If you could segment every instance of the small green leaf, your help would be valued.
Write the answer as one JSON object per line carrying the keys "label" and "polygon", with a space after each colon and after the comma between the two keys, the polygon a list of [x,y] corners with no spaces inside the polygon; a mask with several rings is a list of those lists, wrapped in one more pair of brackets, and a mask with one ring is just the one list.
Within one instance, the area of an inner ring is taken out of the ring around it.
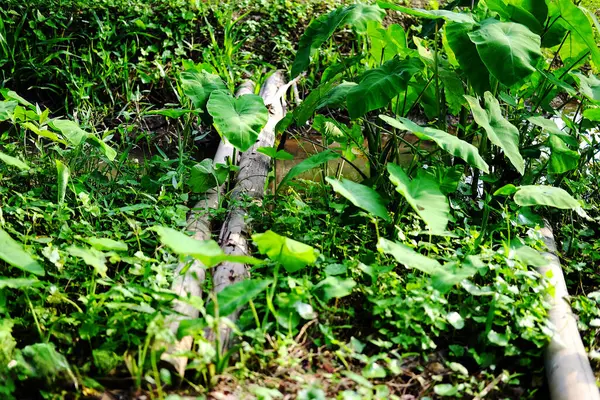
{"label": "small green leaf", "polygon": [[10,156],[4,153],[0,152],[0,161],[4,162],[6,164],[17,168],[23,171],[29,170],[30,168],[25,162],[15,157]]}
{"label": "small green leaf", "polygon": [[58,195],[58,204],[63,205],[66,194],[66,191],[70,174],[69,168],[59,160],[57,159],[55,160],[57,171]]}
{"label": "small green leaf", "polygon": [[95,249],[91,248],[84,248],[72,245],[66,249],[69,254],[75,257],[81,258],[86,264],[94,268],[95,272],[102,277],[106,277],[107,275],[106,257],[104,253]]}
{"label": "small green leaf", "polygon": [[508,337],[506,334],[502,334],[498,333],[491,329],[488,333],[487,337],[490,342],[497,345],[502,347],[506,347],[508,344]]}
{"label": "small green leaf", "polygon": [[600,104],[600,80],[595,75],[591,75],[587,76],[579,72],[573,72],[570,74],[578,80],[581,93],[585,96],[592,102],[596,104]]}
{"label": "small green leaf", "polygon": [[[272,280],[262,280],[254,279],[252,280],[244,280],[228,286],[217,294],[217,301],[219,316],[221,317],[225,317],[231,314],[237,309],[243,306],[265,290],[272,282]],[[207,312],[212,315],[216,315],[215,310],[215,304],[211,302],[207,307]]]}
{"label": "small green leaf", "polygon": [[512,184],[507,184],[502,187],[496,190],[493,194],[495,196],[500,195],[504,196],[508,196],[513,194],[517,192],[518,188],[516,187]]}
{"label": "small green leaf", "polygon": [[445,397],[456,396],[458,393],[458,386],[450,384],[438,384],[434,386],[434,391],[437,395]]}
{"label": "small green leaf", "polygon": [[13,116],[14,111],[18,104],[16,101],[5,101],[7,100],[0,102],[0,121],[2,121],[11,120]]}
{"label": "small green leaf", "polygon": [[307,266],[315,263],[318,255],[318,251],[310,246],[278,234],[270,230],[263,233],[255,234],[251,236],[258,248],[260,253],[267,255],[270,259],[281,263],[288,273],[293,273]]}
{"label": "small green leaf", "polygon": [[455,329],[459,330],[463,328],[464,326],[464,320],[460,314],[456,312],[451,312],[446,316],[447,320]]}
{"label": "small green leaf", "polygon": [[221,185],[226,181],[230,170],[228,166],[221,164],[213,165],[213,160],[209,159],[205,159],[191,168],[188,184],[194,193],[204,193],[210,189]]}
{"label": "small green leaf", "polygon": [[82,239],[89,244],[95,249],[101,251],[127,251],[128,247],[126,243],[107,238],[90,237]]}
{"label": "small green leaf", "polygon": [[332,150],[326,150],[316,154],[304,160],[289,170],[288,172],[281,181],[277,189],[278,192],[282,187],[289,183],[293,178],[322,164],[338,158],[341,156]]}
{"label": "small green leaf", "polygon": [[256,141],[260,132],[268,121],[269,115],[263,100],[260,96],[252,94],[245,95],[235,98],[223,91],[216,91],[211,94],[207,104],[208,113],[213,117],[213,125],[222,137],[226,138],[237,149],[242,152],[248,150]]}
{"label": "small green leaf", "polygon": [[188,255],[193,257],[199,261],[208,268],[212,267],[224,261],[246,264],[258,264],[262,261],[250,256],[242,256],[226,255],[214,240],[208,240],[202,241],[194,239],[175,229],[159,226],[155,226],[148,229],[157,232],[161,243],[167,246],[175,253],[181,255]]}
{"label": "small green leaf", "polygon": [[192,110],[182,109],[179,108],[175,109],[170,109],[152,110],[147,112],[146,114],[149,115],[159,115],[174,119],[182,117],[184,115],[188,114],[192,112]]}
{"label": "small green leaf", "polygon": [[14,278],[0,277],[0,289],[6,288],[17,289],[26,288],[30,288],[35,285],[40,283],[40,281],[36,279]]}
{"label": "small green leaf", "polygon": [[261,147],[257,149],[257,151],[268,156],[268,157],[272,158],[276,160],[293,160],[294,156],[284,150],[277,150],[277,147]]}
{"label": "small green leaf", "polygon": [[341,195],[353,203],[355,206],[364,210],[371,214],[389,222],[391,219],[381,197],[376,191],[369,187],[361,184],[356,183],[346,179],[339,181],[335,179],[328,177],[326,179],[328,183],[332,185],[334,191]]}
{"label": "small green leaf", "polygon": [[9,236],[10,235],[0,227],[0,258],[9,264],[26,272],[41,276],[45,274],[44,268],[36,261],[31,256],[28,252],[24,250],[21,244]]}

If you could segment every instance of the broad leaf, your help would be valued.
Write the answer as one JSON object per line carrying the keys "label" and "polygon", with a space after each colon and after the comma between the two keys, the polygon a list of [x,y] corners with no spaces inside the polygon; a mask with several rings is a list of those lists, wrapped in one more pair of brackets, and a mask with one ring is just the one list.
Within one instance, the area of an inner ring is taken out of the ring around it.
{"label": "broad leaf", "polygon": [[13,116],[13,113],[15,109],[18,104],[16,101],[5,101],[7,100],[0,102],[0,121],[2,121],[11,120]]}
{"label": "broad leaf", "polygon": [[[250,280],[245,280],[226,287],[217,294],[218,313],[220,317],[225,317],[231,314],[237,309],[243,306],[265,290],[273,282],[270,280],[263,280],[254,279]],[[207,312],[212,315],[216,315],[215,308],[215,304],[211,302],[207,307]]]}
{"label": "broad leaf", "polygon": [[470,13],[458,13],[446,10],[427,10],[423,9],[409,8],[385,2],[378,2],[379,6],[385,9],[390,9],[418,17],[428,19],[442,19],[453,22],[473,24],[476,23]]}
{"label": "broad leaf", "polygon": [[29,170],[30,168],[25,162],[15,157],[10,156],[4,153],[0,152],[0,161],[4,162],[6,164],[17,168],[23,171]]}
{"label": "broad leaf", "polygon": [[479,55],[476,46],[469,38],[469,34],[475,25],[456,23],[447,23],[444,28],[444,37],[447,44],[448,56],[450,61],[454,56],[458,65],[469,79],[470,84],[477,93],[481,94],[490,88],[489,75],[487,69]]}
{"label": "broad leaf", "polygon": [[[0,277],[0,289],[9,288],[14,289],[31,288],[35,285],[40,283],[40,281],[36,279],[18,278],[12,278]],[[1,345],[1,340],[0,343]]]}
{"label": "broad leaf", "polygon": [[4,260],[5,262],[26,272],[41,276],[45,274],[44,268],[36,261],[31,256],[28,252],[23,249],[22,245],[11,237],[7,232],[0,228],[0,259]]}
{"label": "broad leaf", "polygon": [[176,109],[170,109],[152,110],[146,113],[148,115],[159,115],[174,119],[182,117],[184,115],[188,114],[192,112],[192,110],[182,109],[178,108]]}
{"label": "broad leaf", "polygon": [[[571,32],[571,39],[578,49],[582,46],[586,46],[584,51],[590,51],[592,61],[597,68],[600,68],[600,50],[598,49],[594,33],[590,21],[583,11],[570,0],[558,0],[558,8],[557,13],[560,18],[559,23]],[[568,55],[572,58],[579,57],[583,51],[577,50]],[[563,50],[561,50],[561,56],[564,60],[569,57],[564,56]],[[550,18],[557,18],[553,14]]]}
{"label": "broad leaf", "polygon": [[345,105],[348,93],[348,92],[358,85],[354,82],[347,82],[345,81],[340,84],[334,87],[321,97],[316,105],[315,109],[320,109],[324,107],[328,107],[333,108]]}
{"label": "broad leaf", "polygon": [[263,100],[260,96],[252,94],[245,95],[235,98],[223,91],[217,91],[212,93],[208,101],[207,106],[208,112],[213,118],[213,124],[220,135],[224,137],[235,147],[242,152],[248,150],[256,141],[262,128],[267,124],[269,114]]}
{"label": "broad leaf", "polygon": [[370,54],[373,61],[378,65],[390,60],[407,48],[406,35],[402,27],[397,24],[392,24],[386,29],[382,27],[380,23],[376,22],[372,22],[368,24],[367,32],[370,42]]}
{"label": "broad leaf", "polygon": [[92,248],[85,248],[72,245],[66,249],[69,254],[75,257],[81,258],[86,264],[94,268],[95,272],[102,277],[107,277],[106,255],[102,252]]}
{"label": "broad leaf", "polygon": [[587,76],[579,72],[573,72],[570,74],[578,80],[581,93],[585,96],[591,101],[596,104],[600,104],[600,80],[596,76],[592,75]]}
{"label": "broad leaf", "polygon": [[[542,6],[546,6],[544,2],[536,1],[541,4],[537,4],[529,10],[514,4],[507,4],[501,0],[484,0],[490,10],[497,12],[502,19],[522,24],[529,28],[532,31],[539,34],[543,31],[542,24],[545,20],[545,15],[541,21],[533,14],[534,9]],[[544,14],[542,9],[542,13],[539,13],[540,17]],[[546,8],[546,15],[547,13],[547,6]]]}
{"label": "broad leaf", "polygon": [[443,267],[439,262],[423,255],[403,244],[393,242],[384,238],[380,238],[377,245],[377,248],[380,252],[391,255],[400,263],[406,267],[412,269],[416,269],[430,275],[435,273]]}
{"label": "broad leaf", "polygon": [[339,298],[347,296],[351,294],[354,287],[355,287],[356,283],[353,279],[344,279],[334,276],[329,276],[323,280],[313,287],[313,291],[324,301],[326,302],[334,298]]}
{"label": "broad leaf", "polygon": [[252,235],[252,239],[257,246],[261,254],[266,254],[272,260],[281,263],[288,273],[293,273],[307,266],[315,263],[319,252],[311,246],[280,235],[270,230],[264,233],[256,234]]}
{"label": "broad leaf", "polygon": [[[324,107],[328,102],[329,97],[337,92],[331,92],[335,87],[336,81],[330,81],[319,85],[317,88],[313,89],[300,105],[299,107],[294,110],[293,115],[294,119],[296,122],[297,126],[303,126],[313,115],[317,107]],[[347,94],[345,89],[341,88],[342,94],[345,98]]]}
{"label": "broad leaf", "polygon": [[559,174],[576,169],[578,166],[580,156],[578,152],[573,150],[568,147],[562,138],[563,135],[559,136],[555,135],[551,135],[549,139],[549,144],[552,151],[549,166],[549,172],[553,174]]}
{"label": "broad leaf", "polygon": [[396,190],[404,197],[410,205],[425,222],[432,233],[439,234],[444,232],[448,223],[450,210],[447,198],[443,195],[438,184],[431,176],[420,170],[417,175],[413,180],[409,178],[401,167],[393,163],[387,163],[387,169],[390,175],[391,182],[396,186]]}
{"label": "broad leaf", "polygon": [[227,179],[229,172],[229,167],[222,164],[213,165],[213,160],[209,159],[205,159],[192,167],[190,173],[189,185],[193,192],[198,193],[204,193],[210,189],[223,184]]}
{"label": "broad leaf", "polygon": [[52,343],[38,343],[26,346],[22,349],[20,354],[16,358],[17,363],[14,368],[24,375],[30,378],[42,379],[48,381],[53,381],[68,376],[76,386],[76,381],[72,371],[66,358],[56,350]]}
{"label": "broad leaf", "polygon": [[508,86],[512,86],[535,71],[535,66],[541,55],[541,41],[540,36],[535,34],[523,25],[509,22],[489,22],[467,35],[477,47],[477,51],[490,73],[500,82]]}
{"label": "broad leaf", "polygon": [[[115,159],[117,152],[99,138],[94,133],[89,133],[82,129],[76,122],[62,119],[55,119],[51,121],[50,125],[61,133],[71,145],[76,147],[86,142],[95,147],[111,161]],[[41,134],[39,128],[36,133]]]}
{"label": "broad leaf", "polygon": [[276,146],[272,147],[261,147],[257,149],[258,152],[264,154],[273,159],[278,160],[293,160],[294,156],[284,150],[277,150]]}
{"label": "broad leaf", "polygon": [[484,93],[486,107],[485,111],[479,104],[479,100],[470,96],[465,96],[469,104],[476,122],[484,128],[491,142],[501,148],[519,173],[524,174],[524,161],[519,151],[519,133],[518,129],[502,116],[501,108],[497,99],[489,92]]}
{"label": "broad leaf", "polygon": [[422,127],[407,119],[400,117],[396,119],[380,114],[380,118],[390,125],[398,129],[410,131],[422,140],[431,140],[438,144],[441,148],[451,154],[464,160],[469,164],[485,172],[489,172],[489,168],[486,162],[480,156],[477,148],[469,143],[460,139],[457,137],[441,130],[428,127]]}
{"label": "broad leaf", "polygon": [[148,229],[157,232],[161,243],[167,246],[175,253],[181,255],[188,255],[198,260],[205,266],[210,268],[222,262],[227,261],[246,264],[258,264],[262,261],[250,256],[238,256],[225,254],[219,246],[214,240],[206,240],[202,241],[194,239],[174,229],[160,226],[155,226]]}
{"label": "broad leaf", "polygon": [[452,287],[473,276],[477,273],[478,269],[484,266],[480,259],[476,256],[467,256],[464,262],[460,264],[456,262],[451,262],[447,263],[437,270],[432,276],[432,286],[436,289],[443,293],[448,292]]}
{"label": "broad leaf", "polygon": [[355,4],[348,6],[339,8],[312,21],[309,25],[300,39],[296,56],[292,66],[291,73],[292,78],[294,78],[305,70],[306,70],[310,62],[310,58],[319,47],[329,39],[339,26],[350,25],[356,28],[357,32],[365,32],[367,21],[381,21],[385,14],[385,12],[376,6],[360,4]]}
{"label": "broad leaf", "polygon": [[351,118],[355,119],[360,117],[371,111],[387,106],[391,99],[407,89],[408,83],[412,77],[420,71],[423,66],[421,61],[416,58],[410,58],[402,60],[396,58],[387,62],[378,68],[367,70],[359,79],[359,84],[348,91],[347,96],[347,107]]}
{"label": "broad leaf", "polygon": [[346,179],[339,181],[328,176],[326,179],[328,183],[332,185],[334,191],[341,195],[350,201],[356,206],[377,217],[381,218],[386,221],[391,221],[390,217],[385,206],[382,198],[376,191],[369,187]]}
{"label": "broad leaf", "polygon": [[227,88],[219,76],[211,74],[205,71],[188,70],[181,73],[181,84],[184,94],[190,99],[193,106],[197,109],[204,109],[208,101],[210,96],[213,91],[226,91]]}
{"label": "broad leaf", "polygon": [[290,182],[295,177],[320,165],[340,157],[340,155],[332,150],[327,150],[316,154],[304,160],[289,170],[282,180],[277,188],[277,192],[282,187]]}
{"label": "broad leaf", "polygon": [[62,205],[64,202],[67,187],[70,174],[69,168],[59,160],[57,159],[55,160],[57,171],[58,197],[57,199],[59,205]]}
{"label": "broad leaf", "polygon": [[517,204],[521,206],[548,206],[562,209],[581,210],[581,206],[579,202],[563,189],[551,186],[541,185],[527,185],[518,187],[518,191],[514,194],[514,199]]}

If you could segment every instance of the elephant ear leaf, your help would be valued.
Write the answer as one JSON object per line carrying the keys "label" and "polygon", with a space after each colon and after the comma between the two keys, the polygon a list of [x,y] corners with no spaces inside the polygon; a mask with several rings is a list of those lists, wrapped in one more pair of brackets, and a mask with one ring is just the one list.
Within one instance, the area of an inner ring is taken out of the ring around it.
{"label": "elephant ear leaf", "polygon": [[435,142],[444,150],[451,154],[464,160],[471,165],[487,173],[489,170],[487,163],[481,157],[477,148],[469,143],[458,138],[444,131],[428,127],[422,127],[405,118],[399,117],[397,120],[383,115],[379,117],[392,126],[399,129],[410,131],[422,139],[427,140],[431,140]]}
{"label": "elephant ear leaf", "polygon": [[377,21],[381,22],[386,13],[377,6],[360,4],[356,4],[339,8],[312,21],[300,39],[296,57],[293,63],[291,73],[292,79],[307,69],[312,55],[321,45],[327,41],[340,26],[349,25],[356,29],[359,33],[363,33],[367,30],[367,21]]}
{"label": "elephant ear leaf", "polygon": [[468,33],[469,38],[476,46],[479,56],[491,74],[501,83],[508,86],[514,85],[534,72],[538,60],[541,56],[541,41],[540,36],[530,31],[525,25],[509,22],[489,22],[474,31]]}
{"label": "elephant ear leaf", "polygon": [[424,170],[420,170],[416,177],[412,180],[409,178],[401,167],[393,163],[387,163],[387,169],[390,175],[390,181],[396,186],[396,190],[401,194],[415,211],[425,222],[433,234],[443,234],[449,221],[450,207],[447,199],[442,192],[437,182],[430,175],[426,174]]}
{"label": "elephant ear leaf", "polygon": [[243,152],[249,149],[256,141],[262,128],[266,125],[269,117],[268,111],[261,97],[253,94],[248,94],[235,98],[223,91],[216,91],[211,94],[207,104],[208,113],[213,117],[213,124],[221,136],[226,138],[236,149]]}
{"label": "elephant ear leaf", "polygon": [[389,222],[391,221],[382,198],[376,191],[369,187],[346,179],[338,180],[328,177],[325,179],[333,188],[333,190],[352,202],[356,206],[368,212],[369,213]]}
{"label": "elephant ear leaf", "polygon": [[587,215],[579,202],[563,189],[551,186],[543,185],[526,185],[516,188],[518,189],[514,196],[515,203],[523,207],[536,206],[547,206],[562,209],[568,209],[576,211],[580,215],[587,218]]}
{"label": "elephant ear leaf", "polygon": [[486,110],[479,105],[479,100],[473,97],[465,95],[473,114],[475,120],[486,132],[491,142],[500,147],[519,173],[524,174],[525,165],[522,157],[519,151],[519,133],[518,129],[502,116],[501,109],[498,100],[489,92],[484,92]]}

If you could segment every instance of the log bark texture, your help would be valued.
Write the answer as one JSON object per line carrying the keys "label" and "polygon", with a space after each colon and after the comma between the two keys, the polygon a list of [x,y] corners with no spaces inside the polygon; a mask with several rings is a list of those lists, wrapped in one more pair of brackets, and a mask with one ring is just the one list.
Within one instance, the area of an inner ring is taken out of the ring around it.
{"label": "log bark texture", "polygon": [[[230,197],[230,209],[221,231],[219,241],[224,252],[231,255],[248,255],[249,231],[245,217],[247,212],[241,201],[246,195],[257,201],[263,200],[266,178],[270,168],[270,158],[256,150],[261,147],[272,147],[275,142],[275,126],[285,115],[285,109],[284,94],[289,86],[285,84],[285,78],[281,72],[277,71],[268,78],[261,89],[260,94],[269,110],[269,120],[260,133],[256,143],[247,151],[242,153],[235,187]],[[249,277],[249,273],[245,264],[225,262],[215,268],[213,276],[214,292],[218,293],[226,287]],[[219,333],[221,348],[228,348],[231,330],[223,325]],[[237,319],[238,313],[237,311],[228,318],[232,320]]]}
{"label": "log bark texture", "polygon": [[[210,220],[210,210],[217,209],[224,192],[224,186],[207,191],[205,198],[196,203],[187,219],[187,230],[193,233],[193,238],[197,240],[210,240],[212,235]],[[171,289],[181,297],[202,297],[202,285],[206,277],[206,269],[198,260],[194,260],[187,270],[185,270],[189,263],[183,261],[178,264],[174,273],[175,277]],[[188,362],[187,358],[176,354],[192,350],[193,340],[192,336],[187,336],[177,342],[161,355],[161,359],[170,363],[182,377]],[[175,314],[169,325],[171,331],[176,335],[181,320],[198,318],[199,313],[197,309],[186,303],[176,300],[173,307]],[[227,159],[233,160],[235,149],[224,137],[220,142],[213,160],[213,165],[227,163]],[[237,97],[254,92],[254,83],[250,81],[245,81],[236,92]]]}
{"label": "log bark texture", "polygon": [[587,354],[578,330],[576,319],[567,300],[569,296],[563,273],[556,252],[556,245],[551,227],[546,220],[542,233],[549,252],[543,254],[548,260],[548,264],[538,269],[541,274],[549,277],[555,288],[554,295],[547,298],[551,306],[549,318],[556,330],[554,335],[545,351],[545,367],[551,400],[600,400],[600,393],[596,384],[596,380],[591,368]]}

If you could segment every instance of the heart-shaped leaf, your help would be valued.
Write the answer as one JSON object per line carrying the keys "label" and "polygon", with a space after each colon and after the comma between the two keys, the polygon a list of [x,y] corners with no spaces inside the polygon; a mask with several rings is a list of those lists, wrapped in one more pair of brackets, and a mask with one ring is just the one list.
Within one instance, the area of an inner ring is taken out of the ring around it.
{"label": "heart-shaped leaf", "polygon": [[512,86],[535,71],[535,66],[541,55],[541,38],[523,25],[510,22],[490,22],[485,24],[478,29],[468,34],[472,42],[476,45],[477,51],[490,73],[500,82],[508,86]]}
{"label": "heart-shaped leaf", "polygon": [[395,128],[412,132],[420,138],[426,140],[431,140],[435,142],[444,150],[451,154],[464,160],[471,165],[487,173],[489,170],[487,163],[482,159],[476,147],[467,142],[462,140],[455,136],[441,130],[428,127],[422,127],[407,119],[400,117],[396,119],[380,114],[380,118]]}
{"label": "heart-shaped leaf", "polygon": [[396,189],[407,201],[428,226],[431,232],[435,234],[440,234],[445,231],[449,218],[450,209],[447,198],[443,194],[437,182],[430,176],[420,169],[417,175],[413,180],[409,178],[401,167],[393,163],[388,163],[387,167],[390,177],[391,182],[396,186]]}
{"label": "heart-shaped leaf", "polygon": [[192,104],[195,109],[204,109],[213,91],[226,91],[227,89],[225,85],[219,76],[211,74],[204,70],[198,71],[194,69],[192,69],[181,72],[181,83],[184,94],[189,98]]}
{"label": "heart-shaped leaf", "polygon": [[485,110],[479,105],[479,100],[470,96],[465,96],[469,104],[476,122],[484,128],[491,142],[501,148],[514,166],[523,175],[525,167],[523,158],[519,152],[519,133],[518,129],[503,117],[498,100],[489,92],[485,92],[484,96],[486,109]]}
{"label": "heart-shaped leaf", "polygon": [[514,196],[514,199],[517,204],[521,206],[548,206],[563,209],[571,209],[576,211],[581,209],[581,204],[567,192],[563,189],[551,186],[541,185],[527,185],[518,187],[518,190]]}
{"label": "heart-shaped leaf", "polygon": [[269,117],[268,111],[264,104],[263,100],[260,96],[252,94],[245,95],[235,98],[223,91],[216,91],[211,94],[207,104],[208,113],[213,117],[213,124],[221,136],[225,138],[237,149],[242,152],[248,150],[256,141],[260,132],[267,122]]}

